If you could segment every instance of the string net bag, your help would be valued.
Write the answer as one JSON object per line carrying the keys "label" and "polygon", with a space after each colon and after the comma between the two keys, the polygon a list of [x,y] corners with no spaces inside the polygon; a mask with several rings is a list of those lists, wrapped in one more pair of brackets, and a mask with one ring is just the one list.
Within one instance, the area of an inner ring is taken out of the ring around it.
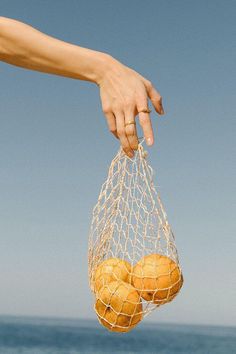
{"label": "string net bag", "polygon": [[174,235],[168,221],[158,190],[153,181],[153,170],[147,160],[147,154],[143,146],[144,139],[140,139],[137,151],[132,159],[126,156],[121,147],[111,163],[106,180],[103,184],[96,204],[93,210],[89,239],[88,262],[89,284],[95,298],[95,309],[99,322],[109,330],[116,332],[127,332],[134,328],[145,316],[155,309],[172,301],[179,292],[183,282],[183,276],[179,261]]}

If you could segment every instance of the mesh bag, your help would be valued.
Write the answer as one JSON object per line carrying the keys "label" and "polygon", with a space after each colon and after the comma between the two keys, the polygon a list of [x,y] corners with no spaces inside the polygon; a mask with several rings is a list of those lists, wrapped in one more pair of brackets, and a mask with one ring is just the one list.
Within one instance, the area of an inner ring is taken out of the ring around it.
{"label": "mesh bag", "polygon": [[95,296],[95,310],[101,324],[111,331],[126,332],[133,328],[149,313],[156,308],[169,302],[177,295],[183,283],[183,277],[179,262],[175,239],[169,223],[158,192],[153,182],[153,171],[147,160],[147,153],[143,147],[144,138],[140,143],[133,159],[126,156],[121,147],[111,163],[106,181],[102,186],[98,200],[93,210],[89,241],[88,263],[89,269],[89,281],[91,289]]}

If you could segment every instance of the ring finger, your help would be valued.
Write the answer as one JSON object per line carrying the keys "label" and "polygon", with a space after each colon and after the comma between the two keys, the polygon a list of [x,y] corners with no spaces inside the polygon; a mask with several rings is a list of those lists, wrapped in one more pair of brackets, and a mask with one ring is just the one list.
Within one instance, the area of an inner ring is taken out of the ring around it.
{"label": "ring finger", "polygon": [[134,155],[132,148],[131,148],[128,140],[126,135],[125,128],[125,120],[124,113],[120,111],[115,113],[116,121],[117,133],[121,143],[122,147],[124,151],[129,157],[133,157]]}
{"label": "ring finger", "polygon": [[130,147],[135,150],[139,149],[138,148],[138,141],[136,125],[135,116],[135,108],[133,111],[127,112],[125,114],[125,129],[126,135],[128,139]]}

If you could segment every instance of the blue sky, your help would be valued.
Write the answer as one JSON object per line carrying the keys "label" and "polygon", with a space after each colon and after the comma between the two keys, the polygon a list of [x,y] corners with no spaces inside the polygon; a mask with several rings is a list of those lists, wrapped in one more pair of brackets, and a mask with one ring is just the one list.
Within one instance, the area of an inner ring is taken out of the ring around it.
{"label": "blue sky", "polygon": [[[236,325],[235,310],[236,287],[235,282],[235,135],[236,131],[235,78],[235,23],[236,1],[123,1],[60,1],[1,0],[0,14],[23,21],[50,35],[75,44],[109,53],[151,80],[162,95],[166,116],[159,117],[151,113],[156,139],[154,146],[149,149],[149,161],[156,173],[155,179],[175,235],[185,279],[185,283],[180,295],[171,303],[154,312],[146,321]],[[93,302],[87,282],[87,245],[91,214],[110,163],[120,145],[108,131],[101,107],[98,88],[95,84],[29,71],[0,62],[0,168],[0,248],[1,270],[0,314],[34,315],[85,318],[95,318],[92,306]]]}

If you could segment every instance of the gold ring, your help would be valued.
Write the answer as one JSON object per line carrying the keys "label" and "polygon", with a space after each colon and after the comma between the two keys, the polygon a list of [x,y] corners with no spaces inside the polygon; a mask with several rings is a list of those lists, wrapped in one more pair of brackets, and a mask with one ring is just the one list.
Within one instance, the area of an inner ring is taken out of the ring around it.
{"label": "gold ring", "polygon": [[142,113],[140,112],[147,113],[151,113],[151,110],[149,108],[145,108],[141,110],[137,113]]}
{"label": "gold ring", "polygon": [[134,121],[127,121],[129,122],[125,123],[125,127],[128,125],[134,124],[135,126],[136,122]]}

